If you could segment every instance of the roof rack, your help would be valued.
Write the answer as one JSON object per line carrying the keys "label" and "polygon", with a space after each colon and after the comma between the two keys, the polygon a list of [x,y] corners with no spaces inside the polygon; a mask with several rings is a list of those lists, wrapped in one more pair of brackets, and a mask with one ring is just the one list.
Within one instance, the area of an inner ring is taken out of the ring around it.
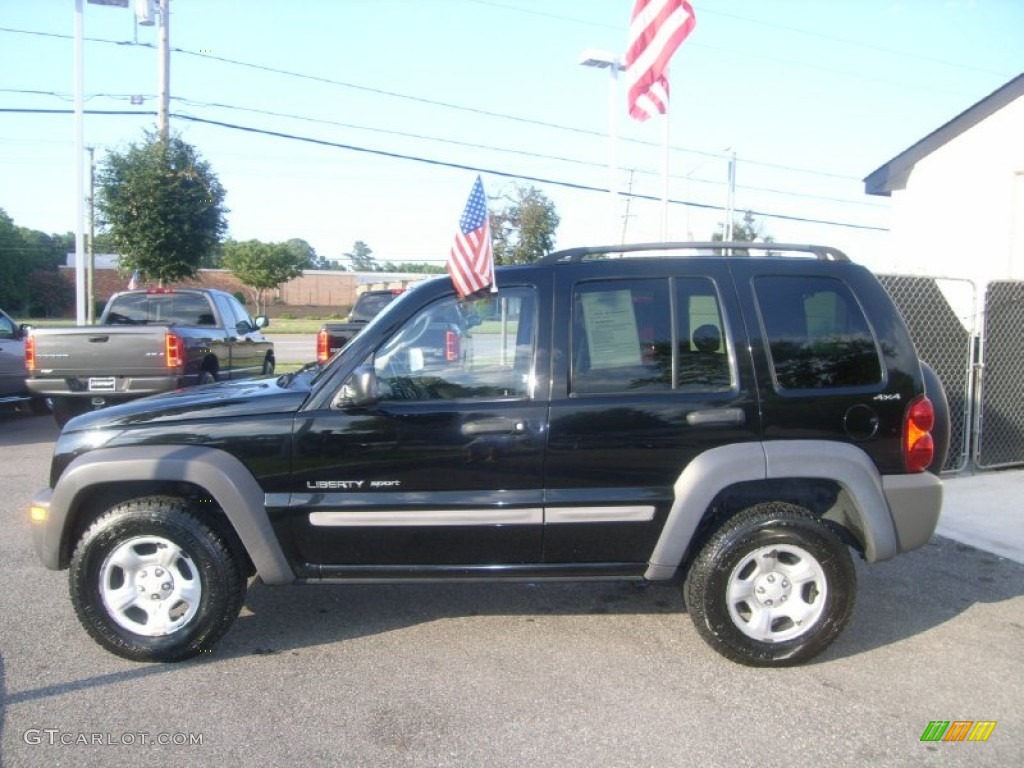
{"label": "roof rack", "polygon": [[652,251],[682,250],[699,251],[698,253],[680,255],[703,256],[749,256],[751,250],[762,251],[761,256],[779,256],[784,252],[813,254],[818,260],[850,262],[847,255],[835,247],[806,244],[794,244],[767,242],[719,241],[703,241],[701,242],[659,242],[615,245],[578,247],[554,252],[540,259],[535,263],[542,264],[575,263],[592,256]]}

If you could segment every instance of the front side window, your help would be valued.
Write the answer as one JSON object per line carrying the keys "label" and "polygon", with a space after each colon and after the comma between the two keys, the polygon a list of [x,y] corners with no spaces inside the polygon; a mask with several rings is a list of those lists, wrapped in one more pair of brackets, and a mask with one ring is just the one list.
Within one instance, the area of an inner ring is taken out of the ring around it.
{"label": "front side window", "polygon": [[461,301],[451,297],[434,302],[418,312],[375,352],[373,360],[381,400],[517,399],[531,397],[533,393],[533,366],[536,342],[536,302],[534,290],[526,288],[509,288],[486,298]]}
{"label": "front side window", "polygon": [[868,322],[859,304],[846,284],[834,278],[773,276],[756,278],[755,290],[777,385],[784,390],[839,388],[878,385],[882,380],[881,358]]}
{"label": "front side window", "polygon": [[6,317],[0,314],[0,339],[14,339],[16,336],[14,323]]}

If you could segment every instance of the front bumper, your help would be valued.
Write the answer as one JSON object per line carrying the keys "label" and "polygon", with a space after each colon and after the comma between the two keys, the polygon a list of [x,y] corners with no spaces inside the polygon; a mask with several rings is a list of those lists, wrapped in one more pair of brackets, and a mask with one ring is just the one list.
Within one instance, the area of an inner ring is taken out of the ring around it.
{"label": "front bumper", "polygon": [[51,507],[52,489],[47,488],[37,493],[32,499],[30,516],[34,549],[46,568],[53,570],[60,570],[67,565],[61,563],[60,552],[61,536],[63,529],[63,515],[55,516],[55,510]]}

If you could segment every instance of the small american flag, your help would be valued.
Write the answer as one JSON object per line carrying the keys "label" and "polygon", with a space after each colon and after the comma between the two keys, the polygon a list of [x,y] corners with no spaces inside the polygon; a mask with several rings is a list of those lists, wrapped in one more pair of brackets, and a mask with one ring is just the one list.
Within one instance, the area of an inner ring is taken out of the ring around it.
{"label": "small american flag", "polygon": [[134,290],[138,288],[140,281],[140,273],[138,269],[135,269],[132,274],[128,284],[128,290]]}
{"label": "small american flag", "polygon": [[629,41],[625,61],[628,90],[628,107],[630,115],[641,122],[656,113],[665,114],[668,108],[669,88],[667,72],[671,57],[697,24],[693,9],[687,0],[636,0],[629,32]]}
{"label": "small american flag", "polygon": [[458,231],[448,259],[447,269],[460,298],[479,291],[490,285],[492,293],[497,291],[494,275],[494,263],[487,205],[481,178],[477,176],[460,221]]}

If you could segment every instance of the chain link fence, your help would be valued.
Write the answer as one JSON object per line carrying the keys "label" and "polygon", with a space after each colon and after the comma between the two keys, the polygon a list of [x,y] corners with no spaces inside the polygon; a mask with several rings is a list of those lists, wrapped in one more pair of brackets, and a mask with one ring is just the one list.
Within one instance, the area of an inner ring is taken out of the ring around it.
{"label": "chain link fence", "polygon": [[972,341],[975,336],[974,322],[976,302],[976,289],[971,281],[954,279],[898,275],[878,275],[879,280],[889,293],[903,315],[921,359],[931,364],[943,385],[950,407],[950,449],[943,471],[960,471],[968,465],[970,454],[973,391],[972,362]]}
{"label": "chain link fence", "polygon": [[976,464],[979,468],[990,469],[1024,463],[1024,281],[992,281],[986,290],[982,358],[983,363],[980,390],[980,407]]}

